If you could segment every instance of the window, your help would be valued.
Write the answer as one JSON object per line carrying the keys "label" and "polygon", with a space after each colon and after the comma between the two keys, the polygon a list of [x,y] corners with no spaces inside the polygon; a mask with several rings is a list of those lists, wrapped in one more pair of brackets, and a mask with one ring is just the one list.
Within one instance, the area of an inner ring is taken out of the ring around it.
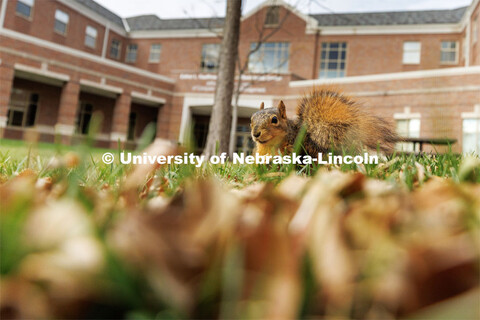
{"label": "window", "polygon": [[270,43],[263,43],[258,47],[258,43],[251,43],[250,50],[253,52],[250,57],[248,67],[250,72],[257,73],[288,73],[289,51],[289,42],[272,42]]}
{"label": "window", "polygon": [[240,124],[237,126],[236,135],[236,152],[239,153],[243,153],[250,154],[252,151],[254,147],[254,143],[251,136],[251,130],[249,125],[247,124]]}
{"label": "window", "polygon": [[7,114],[7,125],[11,126],[26,127],[30,127],[34,125],[35,121],[36,114],[38,101],[39,97],[38,94],[28,92],[28,91],[14,88],[12,91],[9,104],[9,108]]}
{"label": "window", "polygon": [[55,19],[54,30],[59,33],[65,35],[67,32],[67,28],[69,21],[69,15],[66,13],[60,10],[56,10],[55,15]]}
{"label": "window", "polygon": [[126,62],[136,62],[137,58],[137,52],[138,48],[137,44],[129,44],[127,48]]}
{"label": "window", "polygon": [[134,141],[135,139],[135,130],[136,126],[137,114],[133,112],[131,112],[129,116],[128,129],[127,136],[127,140],[130,141]]}
{"label": "window", "polygon": [[455,41],[442,41],[441,44],[441,63],[448,64],[454,64],[458,62],[458,54],[457,56],[458,48],[458,43]]}
{"label": "window", "polygon": [[201,71],[208,72],[215,72],[218,70],[219,64],[219,59],[220,45],[218,44],[204,44],[202,48],[201,67]]}
{"label": "window", "polygon": [[463,147],[463,153],[473,153],[480,154],[480,118],[470,118],[468,119],[463,119],[463,123],[462,127],[463,129],[463,139],[462,143]]}
{"label": "window", "polygon": [[279,22],[279,6],[270,6],[267,10],[265,20],[265,26],[269,26],[271,27],[278,26]]}
{"label": "window", "polygon": [[150,49],[149,62],[159,62],[160,60],[161,48],[161,44],[152,44]]}
{"label": "window", "polygon": [[92,112],[93,108],[91,104],[83,102],[80,102],[80,106],[76,121],[76,132],[79,134],[88,134],[89,127],[92,116]]}
{"label": "window", "polygon": [[97,37],[97,29],[93,27],[89,26],[86,27],[85,41],[85,45],[90,47],[95,49]]}
{"label": "window", "polygon": [[462,144],[462,148],[464,153],[475,153],[480,156],[480,104],[476,104],[474,108],[473,112],[465,112],[461,114],[463,120],[462,125],[463,137]]}
{"label": "window", "polygon": [[[420,119],[401,119],[396,121],[397,127],[397,132],[400,137],[413,138],[420,138]],[[417,152],[420,150],[413,150],[413,143],[398,143],[397,148],[402,151],[406,151],[410,152],[417,151]]]}
{"label": "window", "polygon": [[319,78],[330,78],[345,77],[345,73],[347,44],[344,42],[333,42],[329,43],[322,43],[321,59],[320,68]]}
{"label": "window", "polygon": [[[420,138],[421,113],[412,113],[410,106],[405,106],[403,113],[395,113],[394,118],[396,121],[396,125],[397,133],[400,137],[409,138]],[[416,150],[413,149],[413,143],[397,143],[397,149],[401,151],[406,151],[410,152],[414,151],[419,151],[419,148]]]}
{"label": "window", "polygon": [[421,43],[416,41],[408,41],[403,43],[403,64],[419,64],[421,59]]}
{"label": "window", "polygon": [[111,57],[115,59],[119,59],[120,57],[121,47],[121,43],[119,40],[115,39],[113,39],[111,43],[110,52],[110,57]]}
{"label": "window", "polygon": [[18,0],[17,3],[16,9],[16,13],[24,17],[29,18],[32,16],[32,11],[34,4],[34,0]]}

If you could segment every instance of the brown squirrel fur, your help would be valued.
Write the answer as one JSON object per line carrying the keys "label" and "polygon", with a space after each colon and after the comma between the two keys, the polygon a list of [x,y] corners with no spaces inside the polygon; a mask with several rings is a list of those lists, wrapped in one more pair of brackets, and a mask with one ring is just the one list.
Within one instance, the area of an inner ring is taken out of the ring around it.
{"label": "brown squirrel fur", "polygon": [[398,138],[384,119],[368,113],[361,109],[359,105],[349,97],[337,91],[328,89],[315,90],[309,95],[303,98],[297,107],[297,118],[293,120],[287,118],[285,105],[281,100],[277,108],[264,108],[263,102],[259,111],[251,116],[251,135],[256,144],[255,152],[263,155],[288,152],[292,152],[296,137],[303,125],[306,129],[303,143],[303,147],[307,155],[315,156],[319,153],[325,153],[332,150],[338,152],[344,151],[351,152],[360,152],[364,147],[374,152],[378,150],[384,153],[391,153]]}

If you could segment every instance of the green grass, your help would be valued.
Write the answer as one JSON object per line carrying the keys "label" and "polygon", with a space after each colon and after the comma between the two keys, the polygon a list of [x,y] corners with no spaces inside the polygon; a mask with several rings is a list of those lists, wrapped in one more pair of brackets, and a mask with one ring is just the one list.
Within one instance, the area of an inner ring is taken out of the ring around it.
{"label": "green grass", "polygon": [[[360,192],[352,175],[330,176],[341,181],[350,181],[342,190],[333,192],[325,179],[310,179],[298,204],[310,203],[309,190],[319,191],[319,199],[325,193],[330,194],[320,206],[333,214],[341,214],[341,218],[331,221],[333,227],[322,228],[311,234],[321,234],[331,230],[349,230],[349,241],[369,239],[364,230],[380,237],[374,239],[390,247],[393,238],[398,237],[398,246],[405,245],[405,239],[412,241],[429,230],[436,236],[437,229],[429,227],[415,233],[409,229],[422,226],[422,215],[416,215],[416,209],[427,212],[429,226],[433,215],[439,224],[445,221],[443,213],[462,209],[458,224],[447,223],[457,235],[460,229],[465,235],[478,234],[477,204],[471,182],[480,183],[480,158],[451,153],[436,155],[420,155],[396,154],[380,161],[379,165],[242,165],[229,162],[222,165],[207,163],[197,169],[194,165],[171,165],[160,167],[152,173],[145,173],[130,190],[125,182],[131,176],[135,166],[118,163],[120,150],[98,149],[87,143],[75,146],[17,141],[2,139],[0,143],[0,196],[3,202],[0,217],[0,274],[11,281],[25,281],[15,275],[50,269],[44,265],[31,269],[21,267],[35,257],[50,263],[49,253],[59,251],[62,243],[70,241],[70,234],[56,247],[40,248],[24,240],[39,236],[25,227],[41,209],[50,206],[49,212],[62,212],[57,217],[69,217],[77,223],[87,219],[92,227],[88,234],[81,235],[98,243],[103,263],[100,274],[91,275],[84,271],[71,273],[73,283],[79,288],[88,287],[83,278],[75,279],[78,274],[97,284],[87,315],[91,318],[178,319],[187,318],[189,314],[153,288],[167,288],[174,293],[179,288],[151,280],[145,270],[151,270],[153,254],[166,249],[165,261],[172,258],[174,271],[193,272],[199,285],[193,315],[210,319],[218,313],[220,318],[246,318],[238,310],[253,312],[260,305],[251,297],[251,308],[241,308],[246,302],[242,300],[242,275],[249,270],[242,268],[246,260],[246,242],[266,239],[281,231],[272,241],[291,238],[291,234],[283,233],[289,210],[283,210],[297,201],[266,188],[253,198],[235,198],[229,188],[241,188],[257,182],[278,183],[293,174],[309,178],[329,170],[358,173],[389,182],[379,184],[378,190],[396,185],[394,193],[383,198]],[[298,307],[300,319],[326,310],[316,310],[322,288],[313,272],[315,256],[308,253],[295,257],[284,245],[285,261],[299,258],[299,276],[304,297]],[[358,291],[357,303],[368,305],[370,300],[363,301],[363,294],[368,297],[369,284],[380,268],[373,268],[398,260],[380,246],[371,248],[376,254],[365,255],[365,263],[358,273],[369,277],[355,279]],[[233,220],[219,228],[215,224],[221,218],[228,218],[231,208],[228,198],[237,201],[246,219]],[[201,272],[192,264],[199,250],[214,252],[207,270]],[[419,191],[423,197],[438,199],[411,209],[416,200],[404,201]],[[443,194],[437,195],[437,189],[422,185],[433,179],[441,180]],[[103,152],[112,152],[117,160],[108,165],[101,162]],[[259,243],[255,248],[266,251],[254,256],[262,257],[278,252]],[[272,223],[254,225],[259,212],[270,218]],[[116,244],[127,243],[134,254],[124,255]],[[50,287],[40,282],[34,285],[46,295],[50,294]],[[154,232],[134,233],[144,223],[153,228]],[[259,238],[249,238],[247,228],[258,228]],[[178,265],[176,249],[190,257]],[[39,186],[37,177],[52,181],[49,188]],[[45,220],[41,226],[37,221],[34,228],[42,231],[51,226]],[[160,203],[168,203],[168,210],[148,207]],[[369,250],[351,249],[352,258]],[[164,273],[156,266],[155,271],[163,277],[170,277],[172,273]],[[213,177],[228,188],[210,183]],[[398,212],[408,215],[408,219],[397,219]],[[189,238],[194,234],[204,234],[197,241]],[[352,310],[362,315],[362,310],[353,305]],[[76,210],[83,212],[81,219],[74,214]],[[63,257],[61,263],[69,262],[72,257]],[[456,310],[457,304],[447,310],[445,314]],[[375,216],[377,207],[385,212]],[[210,239],[210,245],[203,247],[205,239]],[[62,228],[51,232],[63,234]],[[255,286],[262,287],[262,281],[257,281]],[[197,222],[203,226],[191,229]],[[26,178],[15,178],[24,173]],[[418,223],[410,222],[413,216]],[[238,233],[242,236],[225,236]],[[203,220],[198,217],[208,213]],[[449,197],[444,203],[441,197]],[[473,305],[468,301],[466,309]]]}
{"label": "green grass", "polygon": [[[233,186],[241,187],[257,181],[268,181],[276,183],[293,172],[298,175],[309,176],[314,176],[318,170],[333,169],[338,169],[344,172],[360,172],[369,177],[398,183],[412,189],[431,177],[436,176],[444,178],[449,178],[456,182],[467,179],[471,181],[480,182],[478,172],[470,172],[468,168],[461,174],[461,165],[465,158],[455,153],[417,155],[400,153],[381,160],[378,165],[360,165],[352,164],[330,165],[321,165],[317,164],[301,166],[295,165],[244,165],[228,162],[222,165],[215,165],[208,162],[199,168],[189,164],[163,166],[156,172],[157,176],[164,177],[167,182],[164,187],[167,194],[172,195],[178,190],[187,179],[213,176]],[[116,150],[95,148],[85,144],[73,146],[45,143],[28,143],[23,141],[0,139],[0,175],[4,181],[28,168],[38,173],[40,177],[50,176],[56,180],[67,179],[72,183],[100,188],[105,184],[115,187],[132,165],[123,165],[118,161],[121,150]],[[73,155],[78,157],[80,165],[73,168],[59,168],[51,166],[53,157],[60,160]],[[101,155],[105,152],[112,152],[116,159],[113,164],[107,165],[102,162]]]}

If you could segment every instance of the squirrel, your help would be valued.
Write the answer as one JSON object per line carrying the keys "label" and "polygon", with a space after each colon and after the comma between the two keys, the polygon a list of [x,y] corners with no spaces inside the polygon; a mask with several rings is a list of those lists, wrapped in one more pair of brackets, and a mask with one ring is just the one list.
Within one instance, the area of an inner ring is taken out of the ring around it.
{"label": "squirrel", "polygon": [[279,153],[291,153],[297,137],[302,127],[306,128],[302,146],[306,154],[316,157],[320,153],[325,153],[331,150],[335,152],[345,151],[350,152],[357,152],[365,148],[374,151],[378,150],[387,154],[392,152],[395,144],[399,139],[387,121],[375,115],[370,114],[360,108],[359,104],[345,94],[329,89],[314,89],[312,93],[302,99],[297,107],[297,118],[293,120],[287,118],[285,104],[281,100],[276,108],[264,108],[263,101],[259,110],[251,116],[251,134],[256,146],[254,152],[263,155],[273,155]]}

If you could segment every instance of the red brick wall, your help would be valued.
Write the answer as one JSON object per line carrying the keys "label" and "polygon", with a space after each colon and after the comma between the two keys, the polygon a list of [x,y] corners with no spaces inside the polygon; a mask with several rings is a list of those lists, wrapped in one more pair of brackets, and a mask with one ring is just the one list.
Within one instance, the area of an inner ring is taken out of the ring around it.
{"label": "red brick wall", "polygon": [[[33,8],[31,19],[27,19],[20,15],[16,14],[16,10],[17,0],[10,0],[7,4],[7,9],[5,18],[4,27],[37,37],[44,40],[50,41],[93,54],[101,55],[103,40],[105,29],[102,25],[85,16],[54,0],[44,0],[36,1]],[[55,12],[58,8],[69,15],[69,21],[66,35],[62,35],[54,31]],[[84,44],[85,38],[85,31],[87,24],[97,29],[97,39],[95,48],[88,47]]]}
{"label": "red brick wall", "polygon": [[132,103],[131,112],[136,113],[135,136],[135,138],[140,138],[144,130],[148,124],[152,123],[157,121],[158,113],[158,107],[152,107],[143,105],[136,103]]}
{"label": "red brick wall", "polygon": [[60,97],[61,92],[61,88],[53,86],[46,84],[35,82],[23,79],[15,78],[13,85],[14,88],[26,90],[39,95],[39,100],[38,100],[36,116],[35,125],[44,125],[53,126],[57,123],[58,113],[58,108]]}
{"label": "red brick wall", "polygon": [[113,112],[115,103],[115,99],[101,96],[85,92],[80,93],[79,101],[92,104],[92,110],[94,114],[101,114],[102,118],[103,118],[100,130],[101,133],[107,133],[107,134],[111,133],[112,125]]}
{"label": "red brick wall", "polygon": [[[461,112],[473,112],[474,105],[480,103],[480,90],[455,90],[454,87],[471,86],[480,86],[480,78],[477,73],[473,75],[447,76],[418,79],[393,80],[383,81],[350,83],[337,85],[336,88],[351,95],[367,110],[383,117],[391,122],[394,127],[394,113],[403,113],[406,106],[411,107],[411,113],[421,113],[421,129],[420,136],[427,138],[455,138],[459,140],[453,147],[454,151],[461,152],[462,126]],[[295,87],[291,89],[285,101],[289,115],[294,115],[298,99],[311,89],[311,85],[302,87]],[[426,151],[431,150],[427,146]]]}

